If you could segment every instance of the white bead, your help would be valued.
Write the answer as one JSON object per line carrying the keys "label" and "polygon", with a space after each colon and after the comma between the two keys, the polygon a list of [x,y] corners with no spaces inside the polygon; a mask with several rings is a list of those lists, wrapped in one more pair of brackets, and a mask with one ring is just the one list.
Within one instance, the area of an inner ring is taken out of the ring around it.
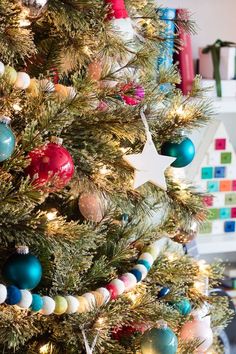
{"label": "white bead", "polygon": [[88,293],[83,294],[82,297],[83,295],[84,299],[85,297],[89,305],[90,309],[94,309],[96,306],[96,300],[93,294],[88,292]]}
{"label": "white bead", "polygon": [[20,290],[22,296],[20,302],[16,304],[21,308],[27,309],[31,306],[32,302],[32,295],[30,291],[26,290]]}
{"label": "white bead", "polygon": [[102,294],[104,298],[104,304],[108,303],[110,299],[110,292],[108,291],[109,290],[103,287],[100,288],[99,287],[96,291]]}
{"label": "white bead", "polygon": [[41,80],[39,82],[39,86],[42,91],[47,92],[51,92],[55,91],[55,89],[54,84],[50,81],[46,79]]}
{"label": "white bead", "polygon": [[7,297],[7,289],[5,285],[1,284],[0,285],[0,304],[4,303]]}
{"label": "white bead", "polygon": [[68,306],[66,312],[68,314],[72,314],[77,312],[79,305],[79,301],[76,297],[72,296],[68,295],[70,296],[65,296],[66,300],[68,304]]}
{"label": "white bead", "polygon": [[148,273],[147,269],[144,265],[138,264],[134,266],[133,269],[136,269],[140,271],[142,275],[142,280],[146,277]]}
{"label": "white bead", "polygon": [[151,266],[153,265],[154,261],[153,257],[150,253],[146,252],[142,254],[141,255],[139,258],[139,260],[144,260],[148,261],[148,262],[150,265]]}
{"label": "white bead", "polygon": [[4,64],[0,61],[0,76],[2,76],[4,74],[5,68]]}
{"label": "white bead", "polygon": [[125,289],[125,285],[123,281],[119,279],[115,279],[113,280],[109,283],[115,286],[117,290],[117,294],[120,295],[124,293]]}
{"label": "white bead", "polygon": [[125,291],[127,292],[131,290],[136,286],[137,282],[137,280],[135,276],[131,273],[127,273],[129,272],[126,273],[122,275],[128,279],[128,283],[129,284],[125,285]]}
{"label": "white bead", "polygon": [[30,85],[30,77],[27,73],[23,72],[18,72],[17,74],[17,78],[15,83],[15,87],[19,89],[23,89],[21,90],[27,89]]}
{"label": "white bead", "polygon": [[44,296],[42,297],[43,301],[43,308],[41,309],[41,313],[44,315],[49,315],[53,313],[55,309],[55,302],[51,297],[47,296]]}

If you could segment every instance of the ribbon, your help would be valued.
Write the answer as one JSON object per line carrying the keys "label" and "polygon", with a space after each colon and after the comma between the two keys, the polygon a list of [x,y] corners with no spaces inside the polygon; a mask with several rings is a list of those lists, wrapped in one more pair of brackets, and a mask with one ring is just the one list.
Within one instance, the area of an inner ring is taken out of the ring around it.
{"label": "ribbon", "polygon": [[218,97],[222,97],[222,87],[221,83],[220,64],[220,51],[222,47],[236,47],[236,43],[227,41],[223,41],[219,39],[212,43],[214,44],[208,46],[202,50],[202,53],[205,54],[211,52],[213,64],[214,69],[213,76],[216,82],[217,94]]}
{"label": "ribbon", "polygon": [[147,108],[147,105],[145,105],[145,106],[141,108],[140,113],[141,118],[145,128],[146,138],[147,136],[147,141],[152,142],[152,137],[149,127],[145,114],[146,113],[144,113]]}
{"label": "ribbon", "polygon": [[86,332],[85,332],[84,328],[81,328],[81,330],[85,346],[86,352],[86,354],[93,354],[93,352],[95,348],[97,341],[99,333],[97,333],[92,343],[92,346],[90,347],[88,340],[86,336]]}

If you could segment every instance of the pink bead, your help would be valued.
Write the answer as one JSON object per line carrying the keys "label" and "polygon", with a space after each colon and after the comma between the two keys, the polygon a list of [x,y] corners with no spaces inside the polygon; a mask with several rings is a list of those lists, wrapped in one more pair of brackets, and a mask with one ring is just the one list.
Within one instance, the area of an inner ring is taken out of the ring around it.
{"label": "pink bead", "polygon": [[131,273],[127,273],[123,274],[120,278],[120,280],[122,280],[125,286],[125,291],[127,292],[134,288],[136,286],[137,282],[137,280],[135,276]]}
{"label": "pink bead", "polygon": [[110,293],[111,297],[111,300],[113,300],[117,299],[118,295],[118,291],[116,286],[112,284],[108,284],[106,287]]}

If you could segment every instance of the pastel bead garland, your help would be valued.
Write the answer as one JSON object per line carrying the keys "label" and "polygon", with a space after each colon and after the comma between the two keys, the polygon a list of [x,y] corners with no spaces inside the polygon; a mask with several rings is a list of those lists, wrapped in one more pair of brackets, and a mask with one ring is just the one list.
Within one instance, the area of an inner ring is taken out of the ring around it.
{"label": "pastel bead garland", "polygon": [[115,300],[119,296],[126,292],[128,292],[134,288],[136,284],[146,277],[150,268],[160,253],[159,244],[155,242],[147,248],[144,253],[142,253],[137,262],[137,263],[130,272],[125,273],[118,278],[114,279],[104,287],[98,288],[97,290],[85,293],[81,296],[74,296],[70,295],[66,296],[57,295],[53,298],[46,296],[41,296],[37,294],[33,294],[28,290],[20,290],[16,287],[11,285],[7,287],[0,283],[0,304],[4,302],[9,305],[16,305],[23,309],[29,309],[33,312],[37,312],[47,316],[52,314],[61,315],[65,313],[69,314],[80,313],[85,313],[93,310],[94,308],[99,307],[107,303],[111,300]]}

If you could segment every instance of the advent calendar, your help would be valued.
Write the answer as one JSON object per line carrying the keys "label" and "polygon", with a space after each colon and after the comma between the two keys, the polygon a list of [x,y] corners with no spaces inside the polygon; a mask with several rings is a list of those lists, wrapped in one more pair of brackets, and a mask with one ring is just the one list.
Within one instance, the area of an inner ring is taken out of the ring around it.
{"label": "advent calendar", "polygon": [[215,121],[208,128],[197,151],[195,160],[189,170],[188,177],[195,182],[200,192],[207,192],[208,195],[203,199],[208,209],[208,219],[202,226],[200,230],[200,234],[209,235],[236,234],[236,154],[225,127],[223,123],[219,121]]}

